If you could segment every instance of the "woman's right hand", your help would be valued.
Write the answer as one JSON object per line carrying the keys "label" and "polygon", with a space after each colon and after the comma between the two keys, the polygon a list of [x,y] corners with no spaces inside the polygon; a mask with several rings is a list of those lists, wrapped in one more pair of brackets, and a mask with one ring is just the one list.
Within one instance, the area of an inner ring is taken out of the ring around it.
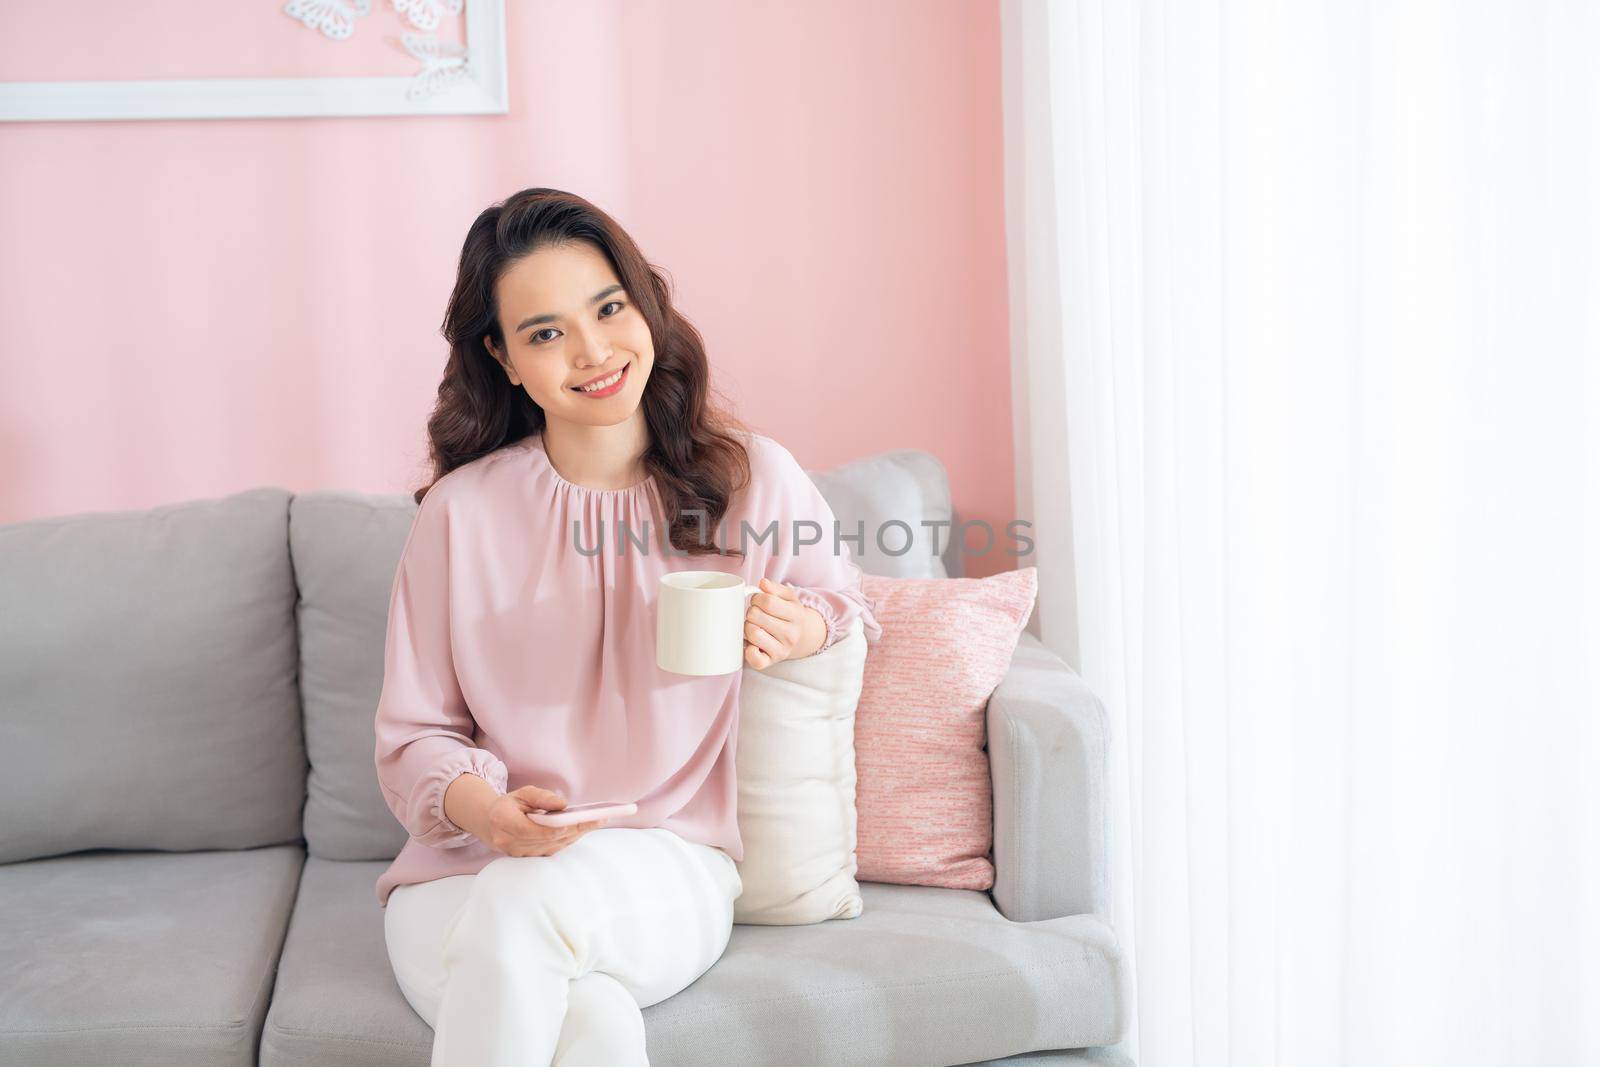
{"label": "woman's right hand", "polygon": [[555,792],[535,786],[525,786],[498,797],[488,810],[489,835],[484,841],[493,849],[509,856],[548,856],[560,851],[585,834],[604,825],[609,820],[604,818],[561,827],[545,826],[530,819],[527,814],[537,810],[554,811],[566,808],[567,800]]}

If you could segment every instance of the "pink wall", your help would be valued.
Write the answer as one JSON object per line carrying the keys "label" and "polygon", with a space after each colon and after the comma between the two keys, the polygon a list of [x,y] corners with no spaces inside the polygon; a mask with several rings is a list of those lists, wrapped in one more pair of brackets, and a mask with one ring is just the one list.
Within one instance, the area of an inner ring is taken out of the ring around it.
{"label": "pink wall", "polygon": [[[675,282],[679,306],[703,331],[719,385],[747,421],[786,444],[809,469],[898,446],[933,450],[950,470],[959,511],[1002,527],[1014,514],[1003,215],[998,6],[991,0],[545,2],[508,4],[511,113],[506,116],[27,123],[0,124],[0,456],[0,522],[86,510],[136,508],[270,485],[401,493],[423,477],[425,423],[445,351],[438,330],[464,228],[481,208],[524,186],[549,185],[577,191],[613,213]],[[232,25],[196,24],[163,14],[224,9],[191,3],[139,4],[143,18],[74,38],[59,4],[15,11],[0,57],[0,80],[269,74],[264,57],[283,56],[280,73],[308,73],[306,54],[331,56],[330,72],[396,73],[381,41],[401,27],[389,4],[378,2],[351,42],[325,44],[268,2],[251,17],[230,6]],[[1013,562],[999,555],[969,560],[970,574],[989,574]],[[237,69],[216,59],[239,48]],[[171,42],[203,46],[186,57]]]}

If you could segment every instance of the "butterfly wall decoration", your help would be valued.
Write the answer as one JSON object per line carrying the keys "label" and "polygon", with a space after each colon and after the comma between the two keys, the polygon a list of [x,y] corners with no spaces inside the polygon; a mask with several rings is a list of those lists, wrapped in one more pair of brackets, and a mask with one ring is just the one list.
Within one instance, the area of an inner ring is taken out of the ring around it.
{"label": "butterfly wall decoration", "polygon": [[283,9],[286,14],[301,21],[307,28],[320,32],[331,40],[344,40],[350,38],[354,32],[356,19],[370,14],[371,0],[290,0]]}
{"label": "butterfly wall decoration", "polygon": [[410,99],[423,99],[445,91],[454,86],[471,79],[472,73],[468,60],[469,54],[467,46],[458,42],[440,40],[436,36],[405,33],[401,38],[407,51],[423,64],[423,69],[413,78],[407,94]]}
{"label": "butterfly wall decoration", "polygon": [[[473,78],[467,45],[442,39],[430,34],[402,33],[400,40],[405,51],[422,65],[406,90],[408,99],[422,100],[436,95]],[[283,9],[285,13],[332,40],[347,40],[353,35],[357,19],[371,14],[371,0],[288,0]],[[445,16],[460,16],[464,0],[390,0],[393,9],[416,29],[430,31],[436,30]]]}
{"label": "butterfly wall decoration", "polygon": [[462,0],[393,0],[394,8],[417,29],[428,31],[436,29],[444,15],[456,16],[461,13],[463,5]]}

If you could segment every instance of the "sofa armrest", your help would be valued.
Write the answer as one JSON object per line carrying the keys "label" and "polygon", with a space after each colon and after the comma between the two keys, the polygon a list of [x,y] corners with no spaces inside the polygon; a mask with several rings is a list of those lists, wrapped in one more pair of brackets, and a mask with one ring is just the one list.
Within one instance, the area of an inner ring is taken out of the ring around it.
{"label": "sofa armrest", "polygon": [[1011,921],[1027,922],[1085,913],[1107,913],[1107,765],[1109,722],[1104,706],[1076,672],[1032,635],[1024,630],[1007,674],[989,699],[986,715],[987,741],[993,791],[995,881],[992,893],[997,909]]}

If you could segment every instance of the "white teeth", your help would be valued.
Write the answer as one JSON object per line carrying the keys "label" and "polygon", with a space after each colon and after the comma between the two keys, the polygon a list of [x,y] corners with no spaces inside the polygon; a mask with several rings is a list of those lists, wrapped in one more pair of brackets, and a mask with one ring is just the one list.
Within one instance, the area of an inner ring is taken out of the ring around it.
{"label": "white teeth", "polygon": [[606,388],[616,383],[624,372],[620,369],[615,374],[590,386],[580,387],[580,391],[591,392]]}

